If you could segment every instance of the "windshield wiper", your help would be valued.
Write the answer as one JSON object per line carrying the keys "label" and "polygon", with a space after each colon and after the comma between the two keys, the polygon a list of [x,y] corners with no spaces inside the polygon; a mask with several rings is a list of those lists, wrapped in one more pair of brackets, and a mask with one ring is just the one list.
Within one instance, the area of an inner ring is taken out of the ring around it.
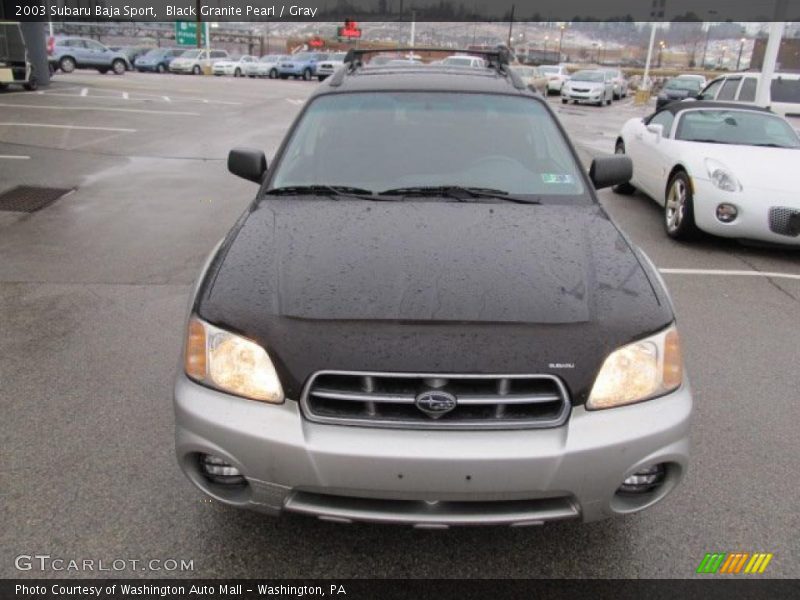
{"label": "windshield wiper", "polygon": [[452,198],[461,201],[468,201],[472,199],[483,198],[493,198],[511,202],[526,204],[540,204],[539,200],[523,198],[511,195],[506,191],[488,188],[472,187],[465,187],[453,185],[447,185],[443,186],[421,186],[398,188],[387,190],[379,193],[382,196],[435,196]]}
{"label": "windshield wiper", "polygon": [[796,148],[796,146],[790,146],[774,143],[754,143],[749,145],[761,147],[786,148]]}
{"label": "windshield wiper", "polygon": [[732,143],[713,139],[688,139],[684,141],[688,141],[702,143],[707,143],[722,144],[729,145]]}
{"label": "windshield wiper", "polygon": [[270,189],[265,192],[266,195],[283,196],[300,196],[304,195],[317,196],[330,196],[355,198],[367,200],[380,200],[384,199],[374,195],[371,190],[356,187],[333,185],[313,184],[315,185],[289,186]]}

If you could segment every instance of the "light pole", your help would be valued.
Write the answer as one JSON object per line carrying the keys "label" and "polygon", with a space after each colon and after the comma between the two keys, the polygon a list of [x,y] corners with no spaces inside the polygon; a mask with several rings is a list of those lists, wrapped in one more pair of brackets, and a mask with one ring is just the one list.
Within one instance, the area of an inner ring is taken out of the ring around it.
{"label": "light pole", "polygon": [[746,40],[743,36],[740,41],[740,46],[737,59],[736,68],[737,72],[739,70],[740,66],[744,43],[745,43]]}
{"label": "light pole", "polygon": [[549,36],[545,36],[544,41],[544,46],[543,59],[546,63],[547,61],[547,44],[549,40]]}
{"label": "light pole", "polygon": [[665,47],[665,43],[662,39],[659,43],[658,63],[657,65],[660,69],[662,65],[662,54]]}
{"label": "light pole", "polygon": [[727,49],[727,46],[722,46],[722,54],[720,59],[719,60],[719,65],[721,69],[724,67],[725,57]]}
{"label": "light pole", "polygon": [[565,29],[565,25],[562,24],[560,27],[560,33],[558,51],[558,62],[561,62],[562,43]]}
{"label": "light pole", "polygon": [[597,60],[598,64],[602,64],[602,60],[603,44],[599,42],[598,47],[598,51]]}

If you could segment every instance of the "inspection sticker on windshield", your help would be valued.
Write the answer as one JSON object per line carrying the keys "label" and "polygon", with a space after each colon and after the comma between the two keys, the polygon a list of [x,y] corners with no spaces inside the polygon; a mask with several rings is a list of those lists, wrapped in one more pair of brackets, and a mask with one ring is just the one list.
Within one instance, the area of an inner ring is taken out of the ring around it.
{"label": "inspection sticker on windshield", "polygon": [[551,184],[569,184],[573,183],[573,177],[569,174],[563,174],[543,173],[541,176],[544,183]]}

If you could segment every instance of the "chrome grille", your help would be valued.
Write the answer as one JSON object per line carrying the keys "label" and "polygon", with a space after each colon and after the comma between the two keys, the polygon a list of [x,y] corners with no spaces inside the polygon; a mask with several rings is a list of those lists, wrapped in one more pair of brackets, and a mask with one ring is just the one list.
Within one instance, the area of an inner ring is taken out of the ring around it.
{"label": "chrome grille", "polygon": [[772,207],[769,211],[769,227],[772,232],[782,235],[797,237],[800,233],[800,210],[793,209],[785,207]]}
{"label": "chrome grille", "polygon": [[[304,389],[301,398],[301,407],[306,418],[314,422],[363,426],[420,429],[512,429],[557,427],[566,421],[570,405],[568,393],[560,379],[551,375],[484,375],[391,373],[320,371],[311,376]],[[417,405],[418,398],[427,392],[442,392],[455,399],[455,407],[443,414],[432,416]]]}

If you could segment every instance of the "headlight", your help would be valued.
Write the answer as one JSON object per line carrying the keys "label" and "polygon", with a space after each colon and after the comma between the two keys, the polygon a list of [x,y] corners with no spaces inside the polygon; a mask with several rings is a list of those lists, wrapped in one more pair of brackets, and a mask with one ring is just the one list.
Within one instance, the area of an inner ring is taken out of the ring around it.
{"label": "headlight", "polygon": [[655,335],[617,349],[606,358],[594,383],[586,406],[589,410],[609,408],[633,403],[663,395],[676,389],[683,383],[683,366],[679,339],[676,327],[672,326]]}
{"label": "headlight", "polygon": [[707,158],[705,162],[708,174],[713,184],[720,189],[725,191],[734,192],[741,191],[742,187],[740,183],[728,168],[718,161],[713,159]]}
{"label": "headlight", "polygon": [[250,340],[218,328],[203,321],[196,317],[192,317],[189,322],[185,348],[185,372],[191,379],[229,393],[255,400],[278,404],[284,402],[284,395],[281,384],[273,365],[266,351],[262,347]]}

